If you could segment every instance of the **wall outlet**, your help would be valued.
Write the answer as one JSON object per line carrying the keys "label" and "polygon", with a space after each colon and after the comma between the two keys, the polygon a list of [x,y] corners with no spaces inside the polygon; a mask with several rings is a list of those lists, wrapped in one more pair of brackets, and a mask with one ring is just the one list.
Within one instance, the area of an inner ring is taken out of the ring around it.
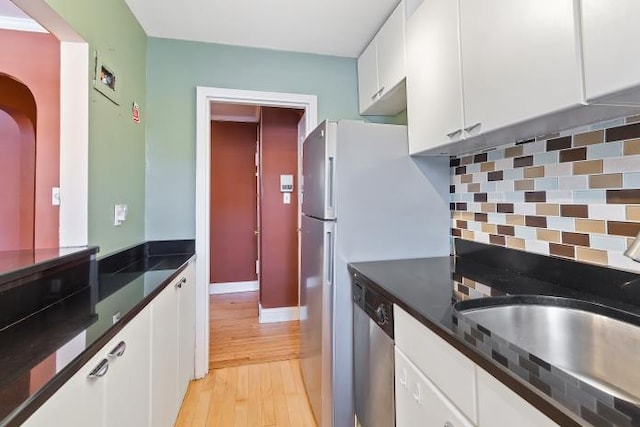
{"label": "wall outlet", "polygon": [[126,204],[118,204],[114,206],[114,226],[118,226],[120,225],[126,220],[128,208]]}

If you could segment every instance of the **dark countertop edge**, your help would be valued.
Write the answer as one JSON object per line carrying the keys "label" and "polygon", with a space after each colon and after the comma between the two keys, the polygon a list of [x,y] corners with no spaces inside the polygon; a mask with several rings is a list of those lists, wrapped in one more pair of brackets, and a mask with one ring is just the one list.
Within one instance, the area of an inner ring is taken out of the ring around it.
{"label": "dark countertop edge", "polygon": [[453,347],[533,406],[556,423],[563,426],[572,426],[579,427],[583,426],[585,421],[575,414],[562,406],[547,395],[538,390],[533,386],[525,382],[497,362],[465,344],[462,339],[434,321],[420,314],[407,303],[389,291],[368,278],[366,274],[349,264],[349,272],[357,272],[361,275],[360,279],[365,278],[367,286],[373,287],[391,302],[396,304]]}
{"label": "dark countertop edge", "polygon": [[135,306],[124,315],[119,321],[108,329],[104,334],[91,344],[71,362],[51,379],[35,394],[29,399],[19,406],[3,420],[0,421],[0,427],[8,427],[19,426],[23,423],[56,392],[94,356],[116,335],[168,286],[172,281],[184,271],[190,262],[194,261],[195,253],[187,260],[180,267]]}
{"label": "dark countertop edge", "polygon": [[97,254],[99,251],[99,246],[89,246],[85,247],[79,247],[77,252],[57,256],[38,262],[34,262],[33,264],[9,271],[5,273],[0,273],[0,286],[6,283],[52,268],[62,265],[74,260]]}

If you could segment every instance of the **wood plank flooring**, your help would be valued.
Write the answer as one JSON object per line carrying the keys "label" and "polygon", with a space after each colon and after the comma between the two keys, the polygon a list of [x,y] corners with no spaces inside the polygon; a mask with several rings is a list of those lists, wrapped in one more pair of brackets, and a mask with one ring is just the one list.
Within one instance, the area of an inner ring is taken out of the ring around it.
{"label": "wood plank flooring", "polygon": [[316,427],[302,381],[298,359],[286,360],[259,364],[238,366],[212,370],[206,378],[191,382],[176,423],[176,427],[216,426],[227,427],[236,426],[251,427],[255,426],[300,427]]}
{"label": "wood plank flooring", "polygon": [[258,292],[252,292],[215,295],[210,295],[210,369],[261,363],[298,358],[299,354],[299,321],[262,324],[258,323]]}
{"label": "wood plank flooring", "polygon": [[216,295],[210,296],[211,324],[210,372],[204,379],[191,381],[176,423],[176,427],[222,426],[260,427],[264,426],[285,427],[317,427],[303,385],[298,357],[299,335],[299,322],[286,322],[267,324],[258,324],[258,292]]}

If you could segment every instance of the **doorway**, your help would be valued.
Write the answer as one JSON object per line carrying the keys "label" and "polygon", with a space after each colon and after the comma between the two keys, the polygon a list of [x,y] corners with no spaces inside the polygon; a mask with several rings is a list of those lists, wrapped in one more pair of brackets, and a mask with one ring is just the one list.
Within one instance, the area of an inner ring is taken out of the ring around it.
{"label": "doorway", "polygon": [[[208,302],[210,271],[210,251],[211,229],[210,223],[211,197],[211,166],[210,162],[211,150],[211,104],[217,102],[270,107],[292,108],[304,110],[304,120],[299,124],[303,137],[297,140],[299,148],[307,130],[313,129],[317,123],[317,96],[309,95],[248,91],[216,88],[198,87],[197,92],[197,112],[196,193],[196,251],[198,255],[197,272],[196,329],[196,376],[203,377],[209,370],[209,306]],[[297,211],[295,216],[299,219],[300,205],[292,199]],[[297,198],[300,190],[298,185],[294,190]],[[300,168],[300,159],[298,158],[298,171]],[[299,182],[298,175],[295,181]]]}

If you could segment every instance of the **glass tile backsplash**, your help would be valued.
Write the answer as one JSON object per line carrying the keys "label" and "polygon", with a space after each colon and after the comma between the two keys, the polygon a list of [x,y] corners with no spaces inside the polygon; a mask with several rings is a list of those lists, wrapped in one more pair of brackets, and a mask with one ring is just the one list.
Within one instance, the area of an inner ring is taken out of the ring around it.
{"label": "glass tile backsplash", "polygon": [[487,152],[452,157],[450,161],[450,183],[452,222],[451,233],[453,237],[602,265],[633,271],[640,271],[640,265],[623,256],[624,251],[640,230],[640,116],[634,116],[561,132],[521,143],[505,145]]}

